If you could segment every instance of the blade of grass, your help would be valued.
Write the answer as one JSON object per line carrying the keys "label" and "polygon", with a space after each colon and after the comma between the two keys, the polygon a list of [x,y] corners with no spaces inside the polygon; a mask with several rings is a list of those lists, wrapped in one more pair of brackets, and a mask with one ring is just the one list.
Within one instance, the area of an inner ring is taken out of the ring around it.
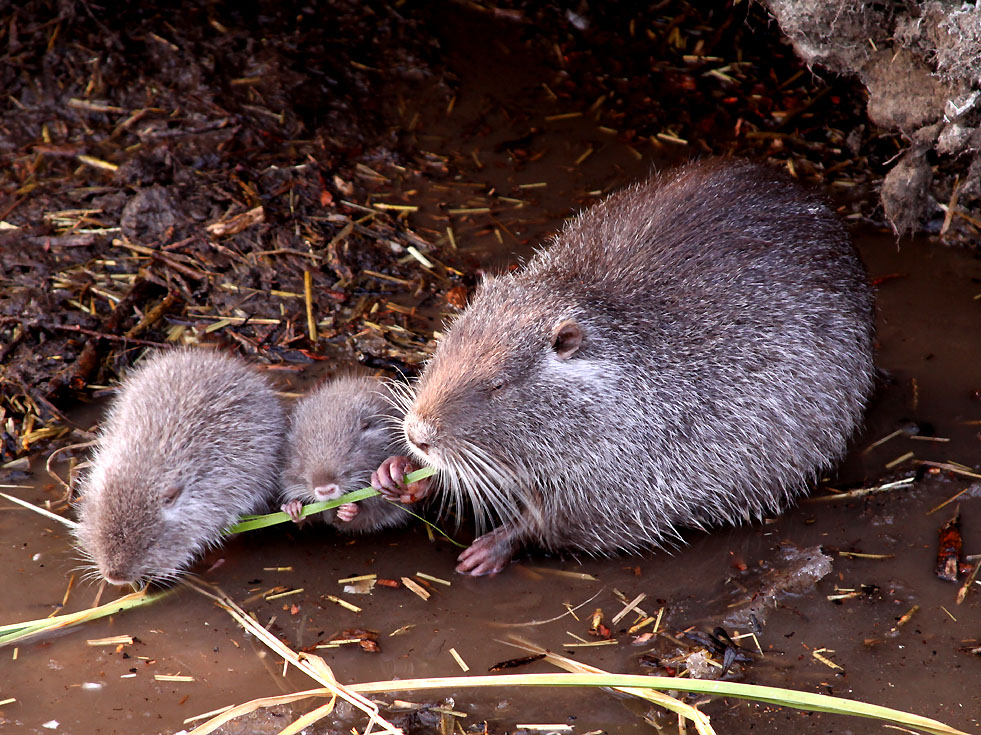
{"label": "blade of grass", "polygon": [[[271,514],[243,516],[236,524],[225,530],[225,535],[229,535],[258,529],[291,521],[291,517],[286,512],[276,512]],[[300,513],[300,517],[307,517],[347,503],[356,502],[380,495],[379,491],[368,487],[344,495],[337,499],[305,505]],[[405,484],[410,484],[434,475],[436,471],[429,466],[405,475]]]}
{"label": "blade of grass", "polygon": [[[244,516],[235,524],[224,531],[225,536],[258,529],[291,521],[293,519],[286,513],[281,511],[269,514]],[[365,488],[344,495],[336,499],[305,505],[300,513],[301,517],[307,517],[347,503],[360,501],[381,494],[377,490],[370,488]]]}
{"label": "blade of grass", "polygon": [[[311,654],[295,652],[266,629],[261,626],[227,595],[216,587],[196,580],[185,579],[181,584],[209,598],[233,617],[241,626],[283,659],[321,684],[330,693],[323,696],[339,696],[368,716],[370,727],[378,726],[385,732],[397,732],[398,730],[380,715],[377,705],[344,685],[337,682],[330,668],[322,658]],[[202,733],[209,732],[213,721],[208,721],[193,731]],[[248,707],[252,703],[247,703],[239,707]],[[223,713],[213,719],[217,719],[228,713]],[[327,710],[321,715],[326,716]]]}
{"label": "blade of grass", "polygon": [[112,602],[77,612],[48,618],[0,626],[0,647],[19,642],[31,636],[62,629],[151,603],[170,593],[171,589],[151,594],[145,589],[124,596]]}
{"label": "blade of grass", "polygon": [[435,678],[372,682],[348,685],[350,690],[364,694],[427,689],[500,686],[581,686],[672,690],[710,694],[744,699],[803,710],[855,716],[881,720],[923,731],[932,735],[969,735],[933,719],[886,707],[824,695],[766,686],[731,682],[653,676],[601,674],[525,674],[509,675]]}
{"label": "blade of grass", "polygon": [[[656,705],[680,715],[692,721],[700,735],[717,735],[710,724],[709,717],[695,707],[667,694],[655,690],[624,687],[615,687],[616,691],[647,700]],[[517,637],[512,641],[498,641],[504,644],[514,646],[528,653],[543,655],[546,662],[570,672],[579,673],[609,674],[609,672],[594,666],[559,655]]]}
{"label": "blade of grass", "polygon": [[330,697],[332,703],[336,696],[330,689],[320,688],[289,694],[259,698],[233,707],[224,711],[191,730],[187,735],[207,735],[227,723],[243,715],[248,714],[263,707],[268,707],[291,703],[312,697]]}
{"label": "blade of grass", "polygon": [[10,495],[6,493],[0,492],[1,496],[11,501],[28,509],[73,528],[78,525],[75,521],[51,512],[34,504]]}

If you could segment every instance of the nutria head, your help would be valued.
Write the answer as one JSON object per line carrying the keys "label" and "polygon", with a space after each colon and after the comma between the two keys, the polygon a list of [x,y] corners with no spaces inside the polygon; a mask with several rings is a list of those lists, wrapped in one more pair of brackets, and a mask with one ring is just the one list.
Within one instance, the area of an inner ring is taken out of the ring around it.
{"label": "nutria head", "polygon": [[598,349],[590,322],[580,316],[574,299],[560,300],[547,290],[510,275],[485,280],[469,308],[450,325],[421,378],[404,397],[404,436],[412,454],[423,463],[437,468],[439,482],[448,492],[443,498],[473,505],[480,525],[518,518],[523,508],[533,506],[542,481],[537,465],[544,452],[561,455],[562,447],[549,444],[551,438],[561,439],[566,429],[582,418],[580,406],[594,390],[598,364],[592,359]]}
{"label": "nutria head", "polygon": [[92,572],[115,584],[138,584],[147,580],[172,581],[203,551],[222,542],[224,530],[241,515],[263,509],[274,494],[286,427],[285,413],[269,382],[241,359],[204,349],[177,349],[155,353],[127,375],[105,418],[89,468],[80,485],[80,516],[75,535]]}
{"label": "nutria head", "polygon": [[370,485],[371,473],[395,448],[394,409],[384,384],[370,377],[341,377],[322,384],[301,400],[294,409],[287,441],[287,453],[282,475],[283,497],[288,500],[296,499],[309,503],[330,500]]}

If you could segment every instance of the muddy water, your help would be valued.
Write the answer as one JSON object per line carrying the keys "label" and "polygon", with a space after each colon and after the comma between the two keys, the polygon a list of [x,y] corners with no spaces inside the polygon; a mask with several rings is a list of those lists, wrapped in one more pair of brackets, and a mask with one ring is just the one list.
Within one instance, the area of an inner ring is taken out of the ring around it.
{"label": "muddy water", "polygon": [[[960,507],[966,553],[981,553],[981,492],[973,482],[944,473],[926,476],[909,489],[847,502],[810,501],[766,524],[688,535],[689,545],[675,552],[577,562],[530,554],[493,579],[468,579],[452,574],[457,551],[445,541],[430,542],[421,526],[353,541],[321,528],[276,528],[237,537],[195,568],[292,646],[307,647],[352,627],[376,630],[381,651],[372,655],[353,647],[319,650],[342,682],[461,674],[450,647],[477,673],[522,653],[503,642],[513,635],[611,671],[645,674],[651,655],[670,667],[675,644],[662,636],[641,647],[620,633],[617,646],[568,647],[587,635],[591,611],[602,607],[608,621],[623,606],[613,590],[630,599],[645,592],[641,608],[651,615],[664,608],[663,628],[670,634],[725,625],[732,636],[756,628],[761,654],[741,666],[742,680],[856,698],[932,716],[969,732],[979,732],[981,657],[961,651],[981,644],[981,587],[975,586],[963,605],[955,605],[956,586],[933,577],[938,528]],[[480,21],[445,38],[447,63],[462,80],[453,105],[405,102],[405,122],[419,115],[415,129],[402,133],[409,157],[425,151],[452,158],[464,178],[420,179],[414,192],[390,192],[422,207],[409,223],[434,239],[449,226],[477,266],[514,261],[578,206],[646,172],[671,151],[644,151],[641,159],[609,132],[620,124],[602,114],[548,119],[574,111],[541,92],[554,79],[502,35],[480,33]],[[186,718],[230,704],[312,686],[305,677],[282,667],[208,600],[182,588],[161,602],[37,642],[0,650],[0,702],[0,731],[35,733],[174,733]],[[875,232],[860,231],[858,241],[873,278],[879,279],[879,364],[885,373],[863,434],[832,484],[838,488],[912,475],[911,459],[890,468],[886,464],[912,451],[916,459],[977,465],[981,451],[980,401],[981,261],[973,254],[922,242],[896,242]],[[602,692],[482,690],[460,689],[438,693],[400,693],[399,699],[433,703],[449,697],[465,728],[488,721],[490,732],[513,731],[517,723],[565,723],[576,731],[649,732],[644,708]],[[57,610],[77,563],[64,527],[3,503],[0,513],[0,568],[4,569],[0,623],[43,617]],[[872,732],[872,723],[719,699],[703,706],[719,732]],[[832,560],[832,571],[812,589],[771,599],[749,625],[732,620],[778,578],[785,548],[821,548]],[[376,587],[369,596],[346,593],[339,579],[370,573],[393,580],[419,572],[449,580],[451,587],[434,583],[428,602],[401,588]],[[941,442],[899,436],[865,454],[862,449],[910,419],[929,426]],[[21,496],[38,502],[58,496],[37,460]],[[230,732],[275,732],[288,722],[283,711]],[[66,610],[86,608],[96,595],[92,584],[75,583]],[[122,634],[134,635],[134,645],[89,647],[87,640]],[[363,723],[344,712],[321,731],[341,731]],[[492,215],[453,215],[448,209],[486,206]],[[158,682],[157,674],[188,674],[193,682]],[[935,505],[967,488],[956,503],[929,515]],[[262,595],[279,586],[295,593],[268,601]],[[354,613],[326,597],[332,594],[362,608]],[[519,671],[544,672],[552,669],[539,661]],[[857,597],[830,601],[828,597],[864,589]],[[918,611],[901,627],[896,621],[916,605]],[[613,627],[617,632],[634,622],[632,614]],[[591,580],[561,575],[562,571],[591,575]],[[582,604],[577,619],[563,612]]]}

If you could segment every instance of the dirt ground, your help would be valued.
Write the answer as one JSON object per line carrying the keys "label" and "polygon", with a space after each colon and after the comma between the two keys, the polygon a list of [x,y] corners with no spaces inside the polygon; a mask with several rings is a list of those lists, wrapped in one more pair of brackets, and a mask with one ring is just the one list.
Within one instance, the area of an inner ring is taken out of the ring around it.
{"label": "dirt ground", "polygon": [[[342,682],[461,674],[450,647],[477,673],[523,652],[507,644],[515,636],[614,672],[678,674],[694,651],[721,663],[726,653],[706,635],[721,625],[740,645],[731,678],[862,699],[931,716],[968,732],[978,732],[981,610],[976,584],[959,606],[956,585],[934,577],[938,530],[959,507],[966,556],[979,553],[977,459],[979,448],[978,347],[981,262],[973,251],[884,236],[874,189],[905,142],[867,121],[860,85],[807,72],[758,5],[659,3],[646,10],[606,5],[575,13],[553,4],[477,5],[146,3],[104,14],[88,3],[27,3],[0,12],[0,77],[8,96],[0,118],[0,400],[3,440],[0,480],[21,496],[71,514],[43,465],[52,449],[89,439],[110,384],[147,346],[218,341],[268,368],[287,392],[299,392],[320,376],[357,363],[385,373],[416,371],[433,346],[441,315],[460,307],[483,270],[515,264],[577,209],[666,163],[709,153],[765,159],[829,193],[852,225],[878,292],[881,387],[865,430],[832,486],[841,489],[911,479],[897,490],[850,500],[812,501],[764,525],[689,535],[690,545],[676,552],[580,562],[532,553],[492,580],[453,576],[454,547],[428,538],[422,525],[353,542],[317,529],[275,528],[238,536],[195,568],[288,644],[301,649],[357,628],[377,632],[378,654],[353,646],[319,650]],[[47,733],[179,732],[187,718],[231,704],[312,686],[306,677],[280,664],[211,602],[182,588],[160,602],[52,638],[0,650],[0,703],[0,731]],[[462,690],[381,697],[387,713],[409,732],[515,732],[521,723],[563,723],[577,732],[648,732],[652,721],[675,731],[676,721],[605,692]],[[0,505],[0,556],[9,592],[0,603],[0,625],[90,605],[96,588],[76,583],[63,603],[76,563],[67,533],[55,523]],[[879,725],[716,698],[703,704],[718,732],[866,732]],[[611,627],[615,643],[582,647],[596,607],[609,619],[643,592],[642,611],[661,618],[658,635],[632,646],[634,612]],[[426,602],[402,587],[355,594],[336,580],[368,573],[395,580],[420,572],[443,579]],[[311,703],[261,714],[225,732],[276,733]],[[364,720],[343,707],[310,732],[348,732]],[[944,238],[970,239],[970,223],[954,217]],[[88,646],[86,640],[133,634],[132,645]],[[912,421],[919,427],[866,451],[862,450]],[[78,450],[60,454],[53,468],[65,474]],[[159,681],[156,674],[193,676],[191,681]],[[935,506],[963,490],[958,500],[928,515]],[[517,671],[553,671],[540,661]],[[330,594],[362,609],[340,608]]]}

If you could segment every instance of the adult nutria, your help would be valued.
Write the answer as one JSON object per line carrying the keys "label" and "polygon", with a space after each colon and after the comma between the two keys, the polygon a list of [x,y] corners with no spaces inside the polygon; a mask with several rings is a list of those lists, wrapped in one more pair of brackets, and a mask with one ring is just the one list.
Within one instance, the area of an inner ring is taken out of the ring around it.
{"label": "adult nutria", "polygon": [[140,583],[146,580],[175,580],[200,552],[221,542],[223,530],[243,514],[264,510],[275,495],[286,425],[286,414],[271,384],[244,360],[220,352],[188,348],[154,353],[126,376],[102,426],[89,470],[82,479],[80,520],[76,533],[82,549],[97,571],[112,584]]}
{"label": "adult nutria", "polygon": [[[292,411],[282,481],[282,510],[299,523],[302,504],[331,500],[369,485],[372,473],[384,459],[399,448],[399,435],[393,402],[384,383],[369,377],[341,377],[322,384],[298,402]],[[377,496],[357,503],[349,503],[317,515],[343,532],[369,532],[406,523],[410,516],[400,505]]]}
{"label": "adult nutria", "polygon": [[[782,175],[756,164],[715,160],[687,166],[620,191],[575,218],[519,272],[485,280],[467,309],[453,321],[405,403],[404,434],[413,457],[437,469],[437,483],[453,501],[470,500],[480,518],[497,518],[498,527],[477,539],[460,557],[457,570],[477,575],[497,572],[523,544],[596,553],[633,550],[679,538],[677,529],[748,520],[782,509],[843,454],[873,385],[873,296],[844,226],[821,200]],[[421,494],[404,488],[397,468],[406,460],[395,457],[378,469],[378,485],[389,497],[415,500]]]}

